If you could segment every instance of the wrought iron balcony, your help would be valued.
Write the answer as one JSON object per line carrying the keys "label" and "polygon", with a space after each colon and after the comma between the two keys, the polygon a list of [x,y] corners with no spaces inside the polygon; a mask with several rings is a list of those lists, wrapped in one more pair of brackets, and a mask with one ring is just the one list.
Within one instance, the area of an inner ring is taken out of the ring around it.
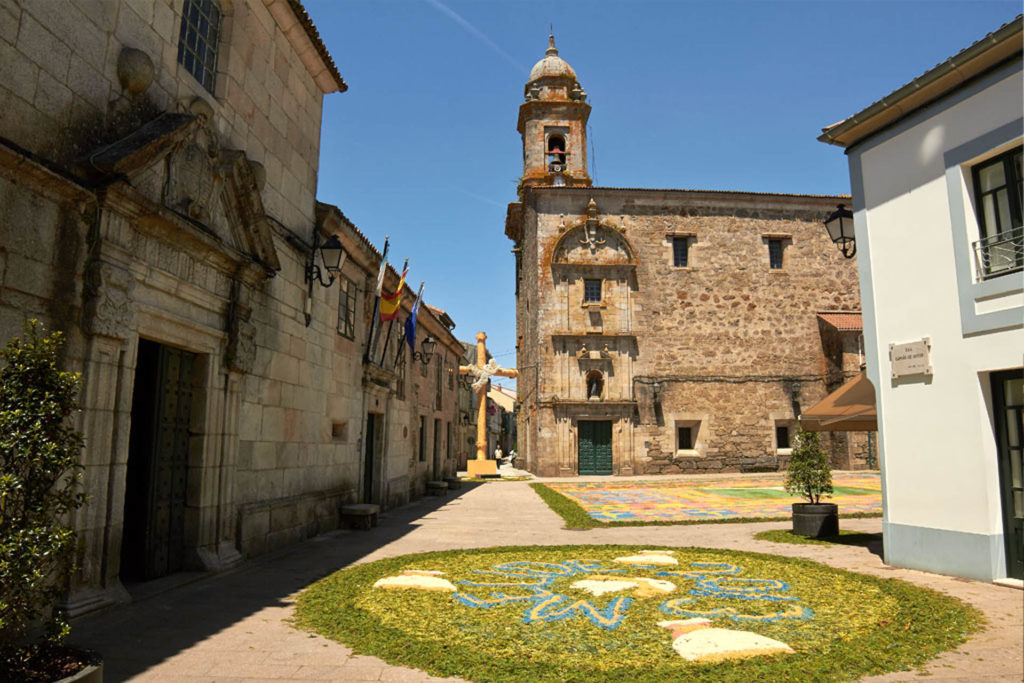
{"label": "wrought iron balcony", "polygon": [[1018,227],[974,242],[974,252],[979,280],[984,280],[1021,270],[1024,266],[1024,227]]}

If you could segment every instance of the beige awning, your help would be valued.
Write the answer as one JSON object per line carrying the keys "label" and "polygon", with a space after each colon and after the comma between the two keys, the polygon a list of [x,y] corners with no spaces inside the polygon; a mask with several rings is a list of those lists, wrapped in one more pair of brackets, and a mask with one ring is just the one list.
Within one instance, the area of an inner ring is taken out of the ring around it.
{"label": "beige awning", "polygon": [[874,388],[863,370],[858,375],[844,384],[806,411],[800,417],[800,427],[806,431],[877,431],[877,417]]}

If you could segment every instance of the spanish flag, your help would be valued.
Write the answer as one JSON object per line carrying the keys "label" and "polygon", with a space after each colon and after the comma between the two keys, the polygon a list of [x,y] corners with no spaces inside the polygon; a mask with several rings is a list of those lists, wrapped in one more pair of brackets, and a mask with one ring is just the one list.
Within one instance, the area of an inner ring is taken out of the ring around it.
{"label": "spanish flag", "polygon": [[400,309],[408,267],[404,268],[397,288],[394,294],[388,295],[383,293],[380,304],[380,315],[381,321],[389,321],[396,318]]}

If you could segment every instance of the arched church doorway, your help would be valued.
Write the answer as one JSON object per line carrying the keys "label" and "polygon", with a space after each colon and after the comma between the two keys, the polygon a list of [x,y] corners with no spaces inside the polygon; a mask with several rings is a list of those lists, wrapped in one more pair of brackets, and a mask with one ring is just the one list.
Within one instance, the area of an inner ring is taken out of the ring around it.
{"label": "arched church doorway", "polygon": [[154,579],[182,570],[185,566],[188,472],[193,400],[200,385],[200,355],[139,338],[133,394],[125,491],[120,577],[128,582]]}

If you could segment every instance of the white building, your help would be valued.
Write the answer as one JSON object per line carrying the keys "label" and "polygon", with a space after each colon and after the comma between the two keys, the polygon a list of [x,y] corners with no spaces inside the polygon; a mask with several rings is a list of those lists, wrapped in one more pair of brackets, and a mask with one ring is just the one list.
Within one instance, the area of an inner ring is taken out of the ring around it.
{"label": "white building", "polygon": [[819,140],[844,147],[849,158],[868,374],[877,391],[884,505],[884,551],[887,564],[985,580],[1024,578],[1024,555],[1021,433],[1024,398],[1024,232],[1022,228],[1022,21],[1021,16],[853,116],[825,129]]}

